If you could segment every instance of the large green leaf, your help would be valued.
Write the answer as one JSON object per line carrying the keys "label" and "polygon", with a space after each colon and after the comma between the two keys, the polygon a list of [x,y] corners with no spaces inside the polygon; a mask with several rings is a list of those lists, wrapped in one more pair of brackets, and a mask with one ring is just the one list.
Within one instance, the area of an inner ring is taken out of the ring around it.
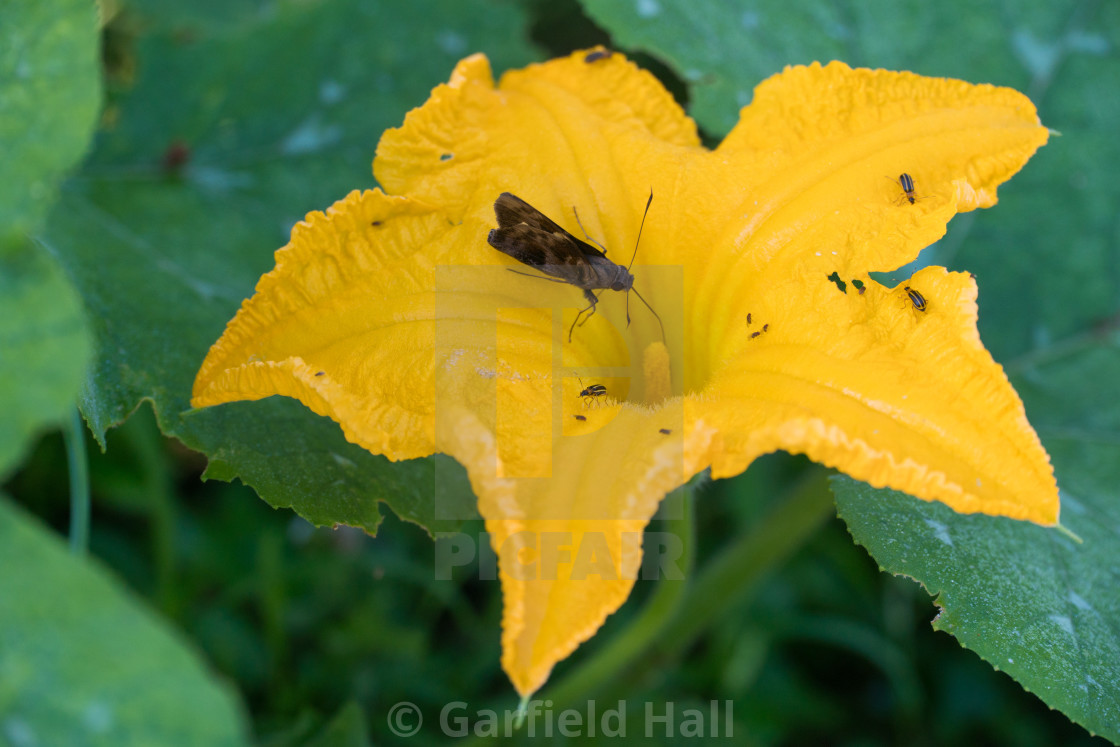
{"label": "large green leaf", "polygon": [[839,59],[855,66],[895,69],[1014,87],[1033,98],[1044,124],[1061,132],[1002,192],[999,207],[958,218],[937,248],[923,252],[922,261],[975,272],[979,276],[982,335],[997,359],[1005,359],[1069,335],[1120,310],[1120,241],[1116,240],[1115,205],[1120,204],[1120,183],[1114,171],[1120,156],[1120,10],[1120,4],[1087,0],[1061,4],[1036,0],[1011,5],[962,1],[891,0],[789,3],[784,0],[759,0],[747,4],[710,0],[676,3],[659,0],[580,0],[590,16],[611,33],[620,48],[645,51],[665,61],[689,86],[690,112],[709,133],[722,137],[737,120],[739,108],[751,102],[753,87],[787,65]]}
{"label": "large green leaf", "polygon": [[60,421],[73,408],[91,351],[89,335],[76,294],[53,261],[38,248],[29,244],[21,250],[0,258],[0,477],[20,462],[30,436],[43,427]]}
{"label": "large green leaf", "polygon": [[70,554],[57,538],[0,495],[0,593],[0,742],[15,745],[243,745],[245,726],[241,708],[233,694],[207,672],[194,652],[97,565]]}
{"label": "large green leaf", "polygon": [[[971,79],[982,72],[987,82],[1023,87],[1029,79],[1027,70],[1012,56],[1009,44],[1013,34],[1037,24],[1052,29],[1066,14],[1049,3],[1022,3],[1012,19],[997,5],[979,5],[962,0],[927,3],[920,0],[816,2],[791,3],[780,0],[759,0],[749,3],[729,3],[722,0],[696,0],[685,4],[656,0],[580,0],[586,11],[624,48],[650,52],[667,62],[689,85],[692,115],[712,134],[724,134],[737,122],[739,109],[750,102],[756,84],[788,65],[839,59],[856,66],[911,70],[923,74]],[[952,33],[967,37],[969,44],[945,44],[945,37]]]}
{"label": "large green leaf", "polygon": [[96,8],[86,0],[46,3],[31,0],[9,0],[0,5],[0,274],[0,478],[21,460],[26,443],[35,432],[59,421],[73,407],[90,354],[90,340],[76,296],[57,266],[26,235],[39,227],[53,201],[63,172],[72,166],[88,145],[100,101]]}
{"label": "large green leaf", "polygon": [[857,541],[866,547],[884,570],[916,579],[932,594],[941,610],[933,626],[952,634],[963,644],[1090,731],[1120,743],[1120,497],[1120,402],[1115,395],[1115,383],[1120,380],[1120,338],[1084,347],[1028,364],[1015,379],[1054,463],[1062,493],[1062,524],[1084,540],[1080,544],[1060,531],[1008,519],[956,514],[941,504],[929,504],[892,491],[876,490],[846,478],[836,478],[834,485],[839,511]]}
{"label": "large green leaf", "polygon": [[86,0],[62,0],[46,3],[36,0],[5,0],[0,7],[0,154],[0,257],[10,243],[20,244],[24,235],[36,230],[49,209],[61,175],[72,167],[87,147],[100,102],[97,19],[96,6]]}
{"label": "large green leaf", "polygon": [[134,43],[135,88],[119,96],[116,124],[102,134],[85,171],[69,183],[49,229],[50,242],[73,275],[94,318],[100,350],[82,407],[96,435],[124,419],[142,398],[152,400],[164,431],[212,458],[209,476],[246,481],[274,506],[291,506],[314,523],[348,523],[374,532],[380,519],[376,501],[385,501],[402,516],[432,529],[440,515],[461,519],[471,508],[460,469],[428,459],[394,465],[345,442],[337,426],[291,401],[235,404],[187,414],[192,380],[206,352],[288,238],[289,229],[310,210],[324,209],[353,189],[373,187],[370,162],[382,130],[400,124],[407,110],[423,102],[431,88],[446,80],[457,59],[479,49],[488,52],[497,71],[530,58],[517,8],[476,0],[427,0],[411,3],[340,2],[275,3],[228,26],[195,23],[205,10],[177,16],[173,29],[139,37]]}

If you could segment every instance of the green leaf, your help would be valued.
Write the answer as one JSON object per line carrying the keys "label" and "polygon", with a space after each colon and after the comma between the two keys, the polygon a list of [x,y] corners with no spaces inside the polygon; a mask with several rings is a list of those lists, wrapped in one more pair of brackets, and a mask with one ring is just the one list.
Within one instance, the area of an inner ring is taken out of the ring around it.
{"label": "green leaf", "polygon": [[92,347],[77,297],[54,262],[27,238],[41,223],[55,197],[58,181],[87,148],[100,101],[96,8],[86,0],[51,3],[19,0],[0,6],[0,284],[0,478],[21,461],[26,444],[36,432],[59,422],[73,406]]}
{"label": "green leaf", "polygon": [[376,501],[385,501],[403,517],[432,529],[441,516],[454,520],[446,529],[474,511],[460,470],[440,467],[431,459],[394,464],[345,442],[338,427],[292,401],[242,403],[188,413],[192,380],[204,356],[260,276],[273,267],[273,252],[287,241],[291,226],[312,210],[322,210],[353,189],[372,187],[371,162],[381,131],[400,124],[408,109],[423,103],[431,88],[447,79],[457,59],[481,48],[489,53],[497,71],[529,59],[518,8],[481,1],[433,0],[407,4],[347,2],[274,3],[268,13],[247,14],[226,28],[208,23],[152,33],[135,41],[136,88],[118,97],[119,117],[102,135],[84,171],[69,183],[48,234],[95,318],[99,355],[82,406],[96,436],[124,419],[143,398],[152,400],[162,429],[213,459],[208,476],[245,481],[273,506],[290,506],[315,524],[347,523],[375,532],[381,516]]}
{"label": "green leaf", "polygon": [[1120,338],[1084,345],[1025,366],[1015,381],[1054,464],[1062,494],[1062,524],[1085,541],[1079,544],[1061,531],[1002,518],[956,514],[941,504],[922,502],[893,491],[877,490],[843,477],[833,482],[839,511],[857,542],[866,547],[884,570],[916,579],[932,594],[941,610],[933,627],[953,634],[963,645],[1090,731],[1120,743],[1120,636],[1117,625],[1120,616],[1120,506],[1120,401],[1100,383],[1120,381]]}
{"label": "green leaf", "polygon": [[191,34],[201,29],[211,34],[241,23],[253,23],[257,16],[268,14],[278,4],[277,0],[197,0],[187,3],[176,0],[130,0],[127,4],[128,12],[136,14],[144,27],[166,30],[176,30],[181,34]]}
{"label": "green leaf", "polygon": [[48,425],[60,422],[72,410],[81,384],[83,372],[92,352],[89,335],[76,294],[53,261],[37,247],[28,244],[23,250],[0,258],[0,477],[21,461],[30,437]]}
{"label": "green leaf", "polygon": [[59,0],[47,4],[38,0],[6,0],[0,8],[0,154],[0,257],[11,243],[22,244],[22,237],[36,230],[48,211],[62,174],[73,166],[87,148],[100,103],[97,19],[96,5],[85,0]]}
{"label": "green leaf", "polygon": [[1041,23],[1038,11],[1013,19],[1009,36],[1002,44],[1030,75],[1023,89],[1037,105],[1042,123],[1059,132],[1000,193],[1001,204],[972,221],[957,219],[937,259],[976,273],[980,287],[981,332],[992,353],[1000,361],[1050,347],[1114,317],[1120,309],[1120,243],[1116,238],[1116,205],[1120,203],[1120,180],[1116,180],[1115,165],[1120,162],[1120,97],[1098,95],[1102,89],[1120,89],[1120,4],[1078,2],[1067,6],[1056,4],[1043,13],[1056,15],[1052,23]]}
{"label": "green leaf", "polygon": [[[910,0],[868,2],[790,3],[779,0],[759,0],[746,5],[714,0],[674,3],[657,0],[581,0],[586,12],[624,48],[649,52],[664,61],[689,85],[692,114],[709,133],[723,135],[738,121],[738,110],[752,100],[754,86],[790,65],[837,59],[858,66],[910,70],[923,74],[975,80],[979,70],[989,76],[985,81],[1015,86],[1027,82],[1026,72],[1006,48],[1007,22],[998,6],[981,6],[961,0],[932,3]],[[1023,7],[1015,19],[1018,24],[1057,22],[1062,14],[1040,7]],[[962,32],[960,19],[967,13],[969,44],[944,44],[945,35]]]}
{"label": "green leaf", "polygon": [[0,738],[13,745],[105,744],[110,745],[204,744],[209,745],[244,744],[245,725],[239,703],[226,686],[214,680],[194,652],[95,563],[71,555],[57,538],[0,495],[0,595],[0,718]]}

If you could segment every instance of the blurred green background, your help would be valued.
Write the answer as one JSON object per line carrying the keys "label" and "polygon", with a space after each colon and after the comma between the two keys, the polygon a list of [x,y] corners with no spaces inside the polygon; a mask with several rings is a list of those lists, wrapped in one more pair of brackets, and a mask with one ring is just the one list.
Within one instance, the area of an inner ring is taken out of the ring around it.
{"label": "blurred green background", "polygon": [[[487,52],[497,72],[600,43],[625,52],[660,78],[716,144],[760,81],[789,64],[832,59],[1015,87],[1033,97],[1044,123],[1060,132],[1001,192],[997,208],[959,216],[922,261],[978,274],[982,339],[1011,376],[1056,466],[1063,493],[1063,521],[1087,541],[1080,547],[1036,527],[956,515],[890,493],[822,479],[823,471],[800,458],[773,454],[736,479],[698,485],[685,520],[655,522],[651,530],[685,533],[696,555],[689,583],[643,582],[601,633],[558,667],[541,696],[563,709],[593,697],[605,708],[626,700],[630,735],[642,736],[644,703],[707,709],[709,701],[734,701],[735,740],[747,744],[1103,744],[993,665],[1092,731],[1120,740],[1120,508],[1120,349],[1117,332],[1120,308],[1120,7],[1115,3],[830,2],[427,0],[406,3],[353,0],[130,1],[94,8],[84,0],[0,0],[0,681],[0,744],[395,744],[386,716],[400,700],[419,705],[426,724],[409,744],[440,744],[439,709],[466,700],[469,711],[515,709],[516,696],[499,667],[500,589],[473,565],[437,581],[431,529],[481,533],[477,518],[442,525],[433,514],[432,491],[472,512],[460,469],[435,459],[391,466],[344,442],[336,427],[289,401],[267,401],[187,414],[190,384],[201,358],[302,216],[373,182],[370,166],[377,140],[472,51]],[[64,550],[71,520],[68,464],[89,463],[91,562]],[[937,527],[986,548],[938,555]],[[76,401],[93,435],[73,421]]]}

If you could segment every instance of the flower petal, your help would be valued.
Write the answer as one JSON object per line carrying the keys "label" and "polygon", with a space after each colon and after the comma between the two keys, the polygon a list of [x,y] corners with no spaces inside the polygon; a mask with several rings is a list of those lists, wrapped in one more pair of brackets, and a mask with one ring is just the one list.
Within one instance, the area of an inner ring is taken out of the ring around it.
{"label": "flower petal", "polygon": [[434,338],[433,316],[436,305],[431,283],[431,254],[449,232],[445,217],[414,201],[374,192],[352,193],[325,213],[314,212],[294,228],[291,243],[276,253],[277,267],[259,280],[254,296],[247,300],[208,355],[194,382],[192,405],[198,407],[280,394],[296,397],[314,411],[339,421],[348,439],[394,460],[426,456],[436,450],[431,416],[435,382],[430,370]]}
{"label": "flower petal", "polygon": [[[554,470],[544,479],[499,479],[500,461],[492,451],[471,458],[470,450],[487,441],[485,427],[470,428],[473,415],[463,412],[459,421],[446,424],[462,445],[449,438],[445,445],[459,459],[470,459],[470,474],[494,549],[498,556],[504,603],[502,643],[504,667],[520,694],[529,695],[545,682],[553,666],[593,634],[628,597],[641,561],[643,531],[664,495],[685,481],[682,450],[702,451],[703,444],[686,445],[682,437],[680,404],[652,414],[630,406],[585,409],[583,429],[558,439],[553,455]],[[489,473],[478,466],[482,464],[496,465]],[[693,441],[708,435],[695,431]],[[664,561],[670,563],[680,559],[669,555]]]}
{"label": "flower petal", "polygon": [[[803,308],[829,296],[824,279],[833,272],[850,279],[869,272],[891,271],[916,259],[920,251],[942,237],[949,219],[958,212],[994,204],[997,186],[1017,172],[1049,136],[1027,97],[1010,89],[918,76],[911,73],[857,69],[836,62],[789,69],[761,84],[737,126],[712,155],[720,169],[705,171],[695,193],[681,197],[685,203],[703,206],[670,242],[679,254],[658,260],[684,264],[689,325],[686,334],[686,390],[701,390],[717,362],[727,357],[720,344],[736,339],[742,317],[758,307],[755,299],[769,295],[778,304]],[[914,180],[916,201],[910,205],[897,181],[904,172]],[[795,286],[803,279],[811,281],[806,289]]]}
{"label": "flower petal", "polygon": [[489,63],[483,55],[469,56],[456,67],[448,84],[437,87],[428,102],[409,113],[402,128],[388,130],[380,140],[374,165],[375,177],[386,191],[437,204],[457,218],[463,211],[473,209],[487,222],[493,219],[491,207],[498,193],[516,185],[516,194],[532,199],[533,205],[555,219],[577,205],[630,205],[626,171],[618,166],[628,164],[618,151],[633,151],[635,139],[670,144],[701,152],[695,125],[654,77],[618,54],[589,66],[582,52],[568,57],[504,74],[500,89],[494,89]]}
{"label": "flower petal", "polygon": [[[981,345],[976,329],[976,285],[968,275],[933,267],[918,272],[909,283],[926,307],[920,311],[902,288],[885,288],[864,277],[866,291],[862,295],[850,284],[846,293],[830,283],[832,298],[771,316],[761,312],[750,327],[743,322],[743,353],[716,375],[703,400],[686,404],[686,421],[698,420],[719,431],[720,442],[709,455],[714,477],[738,474],[757,456],[778,449],[801,453],[878,487],[888,486],[928,500],[941,500],[959,512],[979,512],[1050,524],[1057,523],[1057,487],[1049,461],[1002,369]],[[766,322],[768,331],[753,339],[748,336]]]}
{"label": "flower petal", "polygon": [[[705,244],[728,245],[700,262],[686,260],[686,306],[690,309],[685,387],[701,389],[706,396],[685,412],[720,431],[722,446],[711,454],[714,475],[737,474],[758,455],[776,449],[802,452],[866,481],[945,501],[957,510],[996,513],[1052,525],[1058,518],[1057,490],[1049,462],[1002,370],[981,346],[976,329],[975,284],[931,267],[911,283],[932,300],[927,312],[916,311],[902,289],[886,290],[868,278],[870,271],[896,269],[943,235],[948,219],[957,212],[994,204],[997,185],[1014,174],[1048,137],[1028,99],[1012,90],[885,71],[853,70],[840,63],[791,69],[760,85],[736,128],[715,153],[740,166],[742,188],[752,199]],[[894,175],[911,174],[916,196],[912,204]]]}

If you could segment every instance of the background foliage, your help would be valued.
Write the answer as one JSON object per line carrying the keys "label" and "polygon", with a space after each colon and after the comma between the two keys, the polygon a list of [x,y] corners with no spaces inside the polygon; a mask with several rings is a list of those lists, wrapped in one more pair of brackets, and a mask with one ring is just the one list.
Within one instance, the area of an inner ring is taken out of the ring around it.
{"label": "background foliage", "polygon": [[[350,0],[133,1],[104,9],[100,25],[86,0],[0,0],[0,467],[0,629],[0,742],[363,744],[390,740],[385,715],[398,700],[416,702],[430,723],[412,743],[441,742],[434,723],[448,701],[504,710],[516,704],[498,665],[499,588],[471,565],[436,581],[429,530],[481,531],[477,520],[436,521],[432,497],[470,517],[472,501],[455,464],[436,458],[392,466],[346,443],[334,425],[280,399],[187,413],[190,383],[202,357],[302,215],[373,183],[369,167],[377,140],[471,51],[486,51],[497,71],[600,42],[628,52],[660,76],[716,143],[758,82],[788,64],[830,59],[1013,86],[1033,97],[1045,124],[1061,133],[1003,190],[997,208],[961,216],[921,260],[978,274],[982,339],[1009,371],[1055,464],[1063,494],[1063,522],[1083,540],[1002,520],[968,517],[844,480],[834,481],[835,505],[819,470],[800,459],[773,455],[739,478],[704,485],[695,504],[696,563],[687,584],[644,584],[595,639],[559,667],[543,696],[562,708],[592,696],[640,716],[645,702],[705,707],[711,699],[735,701],[736,734],[752,742],[1089,744],[1088,730],[1120,741],[1120,538],[1120,348],[1120,179],[1120,8],[1114,3],[821,2],[428,0],[403,3]],[[64,533],[68,517],[67,452],[57,431],[76,400],[91,430],[92,558],[66,555],[44,524]]]}

